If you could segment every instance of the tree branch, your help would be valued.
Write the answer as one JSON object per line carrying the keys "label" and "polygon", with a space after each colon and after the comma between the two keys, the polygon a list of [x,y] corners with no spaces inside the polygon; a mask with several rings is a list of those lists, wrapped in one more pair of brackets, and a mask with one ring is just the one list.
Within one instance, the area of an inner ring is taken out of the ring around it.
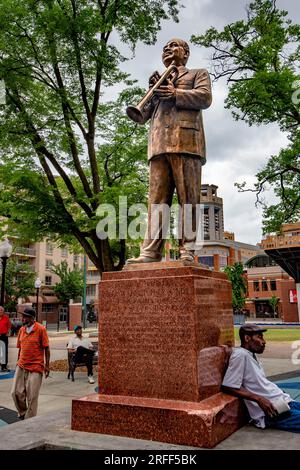
{"label": "tree branch", "polygon": [[72,195],[75,201],[85,212],[88,216],[90,218],[94,216],[94,213],[87,204],[79,199],[76,191],[71,181],[52,153],[46,148],[42,139],[38,133],[28,114],[24,108],[21,99],[15,90],[15,94],[8,92],[11,99],[15,104],[20,113],[24,116],[25,125],[29,134],[29,137],[35,150],[39,156],[41,155],[49,160],[54,167],[62,178],[71,195]]}

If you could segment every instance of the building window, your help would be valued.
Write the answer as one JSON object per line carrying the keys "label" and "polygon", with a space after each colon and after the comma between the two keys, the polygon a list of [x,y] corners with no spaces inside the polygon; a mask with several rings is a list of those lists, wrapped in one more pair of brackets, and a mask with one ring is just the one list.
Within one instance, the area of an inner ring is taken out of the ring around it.
{"label": "building window", "polygon": [[46,244],[46,254],[49,255],[53,255],[53,247],[52,243],[48,242]]}
{"label": "building window", "polygon": [[270,284],[271,291],[275,291],[277,290],[276,281],[277,280],[272,280],[271,279]]}
{"label": "building window", "polygon": [[45,286],[51,286],[52,284],[52,276],[45,276]]}
{"label": "building window", "polygon": [[[173,260],[177,260],[179,257],[178,251],[176,250],[170,249],[169,255],[170,253],[170,259]],[[99,273],[98,270],[97,272],[96,270],[95,272],[98,277]]]}
{"label": "building window", "polygon": [[86,294],[89,296],[95,296],[96,294],[96,285],[94,284],[90,284],[92,285],[88,285],[86,290]]}
{"label": "building window", "polygon": [[43,304],[42,307],[42,312],[45,313],[49,313],[54,312],[54,304]]}
{"label": "building window", "polygon": [[66,247],[62,247],[64,248],[61,248],[61,256],[63,257],[67,257],[68,255],[68,249]]}
{"label": "building window", "polygon": [[74,253],[73,258],[73,269],[75,270],[79,268],[79,255],[76,254],[76,256]]}
{"label": "building window", "polygon": [[200,255],[199,260],[200,263],[210,267],[214,267],[214,260],[213,256],[201,256]]}
{"label": "building window", "polygon": [[51,259],[46,259],[46,270],[51,270],[53,266],[53,263]]}
{"label": "building window", "polygon": [[257,292],[261,289],[260,288],[259,281],[254,281],[253,286],[254,284],[254,291]]}
{"label": "building window", "polygon": [[20,265],[24,265],[28,264],[28,259],[19,258],[21,259],[17,259],[17,263],[15,264]]}
{"label": "building window", "polygon": [[263,280],[262,283],[262,290],[264,291],[268,291],[268,284],[266,280]]}

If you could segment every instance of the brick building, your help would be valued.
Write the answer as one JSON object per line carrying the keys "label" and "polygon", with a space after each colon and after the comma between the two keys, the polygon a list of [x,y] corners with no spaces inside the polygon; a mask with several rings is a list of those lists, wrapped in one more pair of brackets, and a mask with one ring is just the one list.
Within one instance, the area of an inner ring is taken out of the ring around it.
{"label": "brick building", "polygon": [[[295,281],[279,266],[266,254],[260,254],[249,260],[246,264],[247,271],[248,293],[246,304],[246,308],[250,311],[250,316],[254,318],[269,319],[271,318],[280,319],[285,322],[299,322],[298,315],[297,303],[293,294],[296,288]],[[278,298],[277,312],[275,315],[269,301],[273,297]]]}
{"label": "brick building", "polygon": [[[42,284],[39,290],[38,305],[38,313],[39,321],[45,321],[49,324],[55,325],[59,322],[61,329],[66,325],[67,315],[67,306],[62,304],[56,296],[53,290],[53,286],[59,281],[59,277],[51,271],[52,265],[58,265],[63,261],[67,262],[69,269],[81,268],[83,263],[83,256],[71,253],[68,247],[59,247],[53,242],[46,240],[35,243],[28,243],[22,242],[18,237],[8,237],[13,247],[12,257],[16,262],[18,266],[24,265],[24,271],[17,274],[20,276],[29,271],[35,273],[35,277],[40,279]],[[23,311],[25,307],[31,305],[36,309],[37,301],[36,291],[34,290],[31,295],[23,299],[19,299],[18,312]]]}

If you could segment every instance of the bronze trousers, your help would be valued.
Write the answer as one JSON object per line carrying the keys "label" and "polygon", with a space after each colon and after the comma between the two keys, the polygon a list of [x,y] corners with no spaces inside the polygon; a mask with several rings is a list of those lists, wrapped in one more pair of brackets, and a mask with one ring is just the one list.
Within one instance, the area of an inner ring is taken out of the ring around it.
{"label": "bronze trousers", "polygon": [[[167,211],[167,207],[171,207],[174,193],[176,188],[178,199],[181,210],[178,223],[180,227],[179,242],[179,247],[181,255],[186,251],[193,252],[194,245],[196,240],[197,221],[197,209],[199,209],[201,190],[201,174],[202,164],[200,158],[181,154],[164,154],[154,157],[150,162],[150,175],[148,209],[148,222],[146,234],[140,255],[160,260],[162,256],[166,235],[166,229],[167,217],[163,217],[163,209]],[[187,229],[187,225],[183,210],[186,205],[190,205],[191,213],[190,227],[194,233]],[[153,205],[165,205],[163,207],[155,206]]]}

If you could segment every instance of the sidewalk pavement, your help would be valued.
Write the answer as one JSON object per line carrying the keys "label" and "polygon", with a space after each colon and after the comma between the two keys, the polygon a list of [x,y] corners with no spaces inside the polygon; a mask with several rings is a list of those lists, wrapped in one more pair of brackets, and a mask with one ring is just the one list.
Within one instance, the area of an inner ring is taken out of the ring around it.
{"label": "sidewalk pavement", "polygon": [[[84,432],[70,430],[71,411],[70,406],[60,410],[6,426],[0,429],[0,450],[19,450],[42,449],[89,450],[124,450],[128,451],[143,450],[195,450],[200,451],[204,449],[158,442]],[[300,446],[300,434],[268,429],[263,430],[247,425],[242,428],[217,445],[213,450],[298,450]]]}

